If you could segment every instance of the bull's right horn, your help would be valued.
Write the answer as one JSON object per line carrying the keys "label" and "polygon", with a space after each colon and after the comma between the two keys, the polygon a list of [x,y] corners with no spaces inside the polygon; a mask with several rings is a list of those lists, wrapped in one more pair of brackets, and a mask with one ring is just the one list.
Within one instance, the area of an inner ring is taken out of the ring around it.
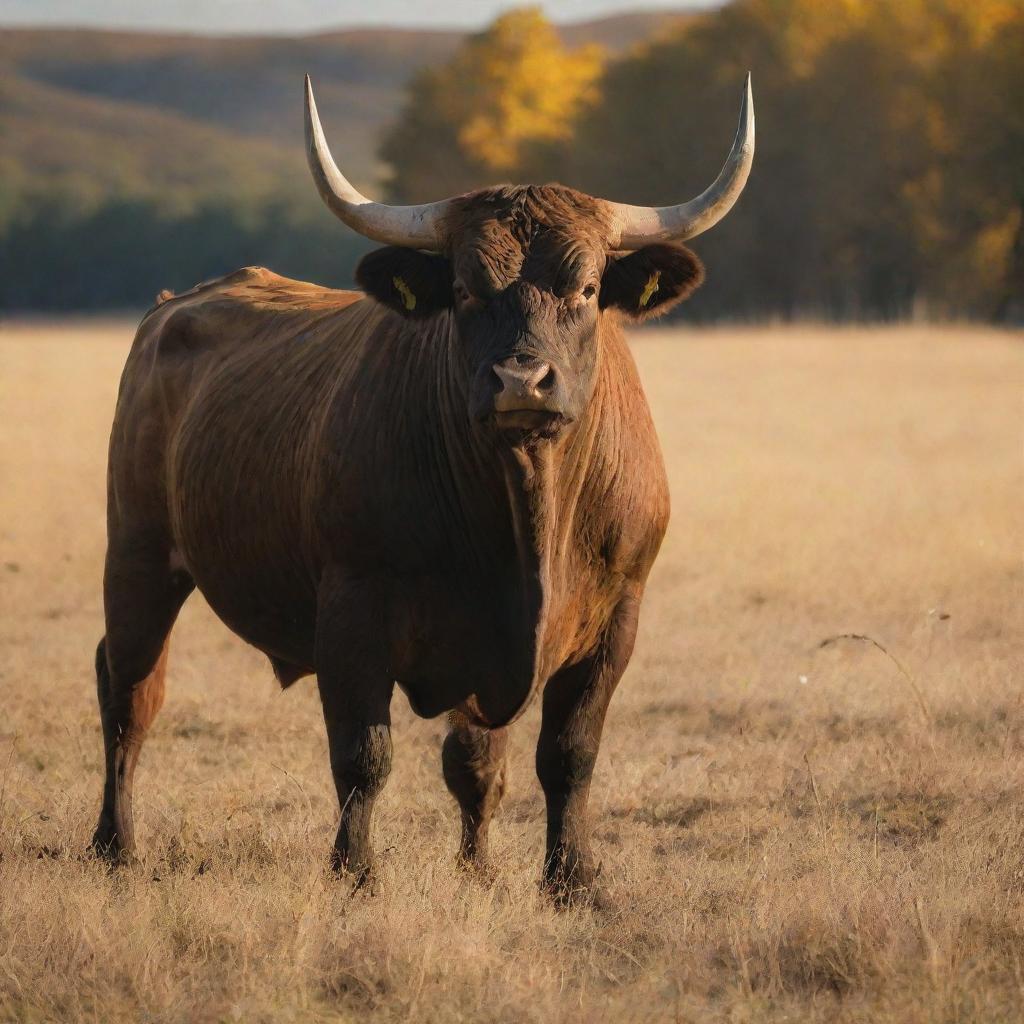
{"label": "bull's right horn", "polygon": [[442,231],[443,219],[448,207],[447,201],[411,206],[391,206],[374,202],[356,190],[338,168],[329,151],[318,115],[310,79],[306,74],[305,81],[305,137],[308,163],[320,195],[330,210],[348,226],[363,236],[382,243],[426,250],[439,251],[444,248],[445,241]]}
{"label": "bull's right horn", "polygon": [[730,154],[717,179],[700,195],[686,203],[663,207],[645,207],[611,203],[615,227],[611,248],[621,250],[634,250],[655,242],[683,241],[707,230],[723,218],[739,198],[749,175],[754,155],[755,129],[751,77],[748,72],[744,87],[738,127]]}

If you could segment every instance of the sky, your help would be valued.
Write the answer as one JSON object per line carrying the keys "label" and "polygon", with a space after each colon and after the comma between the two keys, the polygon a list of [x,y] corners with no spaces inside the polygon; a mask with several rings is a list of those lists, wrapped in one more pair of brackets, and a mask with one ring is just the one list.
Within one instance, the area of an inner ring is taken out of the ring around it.
{"label": "sky", "polygon": [[[213,0],[0,0],[0,26],[57,25],[240,34],[295,34],[363,25],[404,26],[452,26],[475,28],[488,24],[498,12],[518,4],[503,0],[446,0],[432,3],[419,0]],[[560,0],[542,4],[548,17],[556,21],[577,21],[632,9],[685,9],[711,6],[714,0],[642,0],[638,3],[627,0]]]}

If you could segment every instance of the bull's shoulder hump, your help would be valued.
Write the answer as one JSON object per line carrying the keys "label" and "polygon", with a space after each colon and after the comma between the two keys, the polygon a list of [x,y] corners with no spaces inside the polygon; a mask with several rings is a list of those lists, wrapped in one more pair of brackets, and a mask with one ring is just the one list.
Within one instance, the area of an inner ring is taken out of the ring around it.
{"label": "bull's shoulder hump", "polygon": [[196,311],[221,308],[232,305],[238,309],[251,308],[274,309],[342,309],[366,297],[362,292],[328,288],[317,284],[286,278],[263,267],[249,266],[219,278],[201,283],[189,290],[176,295],[167,291],[161,292],[156,306],[145,315],[143,323],[150,318],[163,319],[185,309]]}
{"label": "bull's shoulder hump", "polygon": [[274,334],[276,325],[285,330],[298,320],[344,310],[365,297],[362,292],[331,289],[318,285],[286,278],[262,267],[246,267],[220,278],[203,283],[179,295],[161,298],[159,304],[144,317],[136,339],[136,351],[148,351],[158,359],[173,359],[250,344]]}
{"label": "bull's shoulder hump", "polygon": [[318,284],[288,278],[262,267],[245,267],[214,282],[216,293],[224,298],[262,309],[295,309],[301,311],[343,309],[366,296],[362,292],[329,288]]}

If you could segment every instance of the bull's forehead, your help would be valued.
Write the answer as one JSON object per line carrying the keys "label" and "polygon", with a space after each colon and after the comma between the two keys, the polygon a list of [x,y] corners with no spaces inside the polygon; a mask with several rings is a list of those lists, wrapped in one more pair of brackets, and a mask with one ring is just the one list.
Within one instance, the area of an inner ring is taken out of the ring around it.
{"label": "bull's forehead", "polygon": [[603,271],[608,243],[611,214],[606,203],[562,186],[519,186],[486,190],[456,199],[448,221],[449,252],[455,274],[476,294],[498,293],[520,279],[557,294],[567,294],[586,285]]}

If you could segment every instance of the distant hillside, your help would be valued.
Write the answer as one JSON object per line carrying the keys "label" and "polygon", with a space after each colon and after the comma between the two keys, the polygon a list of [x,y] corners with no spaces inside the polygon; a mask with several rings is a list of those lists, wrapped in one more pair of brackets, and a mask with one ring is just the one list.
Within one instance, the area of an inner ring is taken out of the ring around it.
{"label": "distant hillside", "polygon": [[96,199],[111,195],[149,195],[163,191],[176,195],[214,194],[227,191],[266,192],[282,181],[301,159],[270,142],[242,136],[166,110],[131,101],[113,102],[24,78],[4,75],[0,80],[0,173],[18,189],[27,188],[79,193],[78,199]]}
{"label": "distant hillside", "polygon": [[[399,111],[407,82],[418,70],[447,61],[466,36],[454,31],[357,30],[302,37],[219,38],[150,33],[30,29],[0,31],[0,315],[15,310],[143,309],[163,287],[179,290],[244,265],[262,262],[287,275],[342,286],[351,285],[354,265],[370,245],[323,211],[306,170],[302,142],[302,78],[307,71],[314,77],[322,117],[336,155],[355,182],[374,195],[386,170],[375,157],[381,134]],[[597,42],[616,55],[687,20],[685,15],[639,13],[560,28],[571,46]]]}
{"label": "distant hillside", "polygon": [[[102,195],[143,190],[188,196],[222,188],[230,177],[239,188],[258,190],[277,185],[290,192],[301,167],[301,80],[306,71],[314,76],[324,124],[350,175],[368,188],[381,175],[375,153],[380,132],[398,110],[404,85],[420,68],[445,61],[465,36],[455,31],[364,29],[297,38],[223,38],[82,30],[25,30],[0,32],[0,182],[19,187],[69,186]],[[596,42],[618,53],[693,16],[669,12],[638,12],[560,28],[570,46]]]}

